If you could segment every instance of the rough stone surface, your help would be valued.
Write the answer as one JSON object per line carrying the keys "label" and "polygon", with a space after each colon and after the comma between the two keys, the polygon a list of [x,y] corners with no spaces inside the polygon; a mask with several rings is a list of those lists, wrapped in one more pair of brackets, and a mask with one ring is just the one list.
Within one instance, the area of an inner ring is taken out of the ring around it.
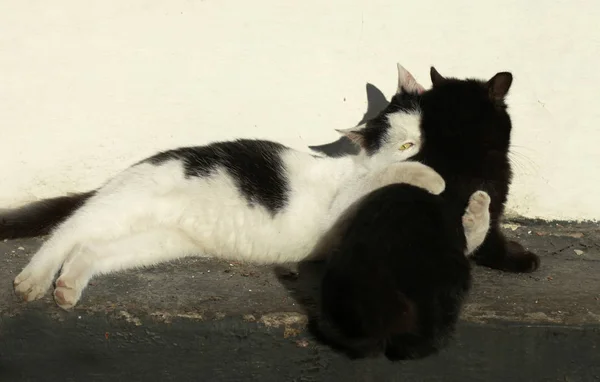
{"label": "rough stone surface", "polygon": [[73,311],[67,312],[55,306],[50,293],[42,300],[29,303],[20,302],[12,291],[12,281],[41,243],[41,239],[0,242],[0,381],[149,381],[153,380],[250,381],[583,381],[600,380],[600,228],[594,223],[580,224],[512,221],[504,225],[505,232],[542,256],[542,267],[533,274],[517,275],[476,267],[475,283],[453,344],[439,355],[422,360],[393,364],[383,359],[351,361],[316,342],[306,329],[307,315],[314,308],[320,266],[306,265],[296,274],[296,266],[264,267],[200,258],[191,258],[146,269],[95,278]]}

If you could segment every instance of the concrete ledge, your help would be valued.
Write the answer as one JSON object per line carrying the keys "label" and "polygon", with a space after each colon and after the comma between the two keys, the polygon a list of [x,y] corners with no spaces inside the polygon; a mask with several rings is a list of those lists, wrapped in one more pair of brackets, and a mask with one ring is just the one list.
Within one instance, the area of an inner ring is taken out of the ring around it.
{"label": "concrete ledge", "polygon": [[65,312],[55,306],[50,295],[41,301],[22,303],[12,293],[12,280],[41,243],[41,239],[8,241],[0,244],[0,381],[186,381],[472,381],[600,381],[600,228],[594,224],[552,224],[522,221],[505,224],[505,232],[542,256],[542,268],[532,275],[513,275],[476,267],[474,286],[454,343],[439,355],[422,360],[393,364],[383,359],[351,361],[316,342],[306,329],[307,315],[314,305],[319,266],[307,266],[297,275],[293,266],[278,269],[204,259],[189,259],[144,270],[126,272],[95,279],[73,312]]}

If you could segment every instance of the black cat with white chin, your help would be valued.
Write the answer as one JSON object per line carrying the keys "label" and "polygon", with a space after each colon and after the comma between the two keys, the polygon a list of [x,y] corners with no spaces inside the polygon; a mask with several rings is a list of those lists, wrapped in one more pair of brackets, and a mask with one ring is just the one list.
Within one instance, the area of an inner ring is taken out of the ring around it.
{"label": "black cat with white chin", "polygon": [[[337,224],[335,245],[328,247],[328,261],[322,283],[320,311],[316,327],[322,338],[353,357],[375,356],[384,353],[389,360],[419,358],[437,352],[447,344],[452,335],[471,282],[470,264],[464,253],[466,245],[462,217],[473,193],[481,189],[491,196],[489,231],[483,243],[472,255],[477,264],[513,272],[532,272],[539,266],[539,258],[516,243],[508,243],[500,232],[499,221],[503,212],[512,176],[508,155],[512,127],[504,99],[512,83],[512,75],[506,72],[498,73],[488,81],[447,79],[431,68],[432,90],[398,93],[376,119],[380,121],[395,110],[417,106],[421,113],[422,147],[412,160],[419,161],[435,169],[446,180],[446,190],[440,195],[433,195],[413,186],[395,184],[375,190],[351,207]],[[369,140],[385,140],[385,129],[381,128],[381,134],[374,134],[374,124],[367,124]]]}

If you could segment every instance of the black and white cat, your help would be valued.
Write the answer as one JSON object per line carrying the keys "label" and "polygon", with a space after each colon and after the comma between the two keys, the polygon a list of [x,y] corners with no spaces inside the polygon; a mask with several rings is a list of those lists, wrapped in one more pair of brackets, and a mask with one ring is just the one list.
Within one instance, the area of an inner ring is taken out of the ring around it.
{"label": "black and white cat", "polygon": [[[512,75],[506,72],[498,73],[490,81],[445,79],[432,67],[431,72],[433,88],[424,92],[403,92],[394,96],[389,104],[374,121],[384,121],[399,110],[420,110],[422,138],[421,150],[412,158],[430,166],[440,173],[446,181],[445,191],[437,196],[405,184],[394,184],[376,190],[355,202],[337,221],[318,250],[317,256],[329,258],[322,283],[318,332],[327,340],[355,357],[361,357],[383,353],[391,360],[422,357],[435,352],[447,344],[459,316],[463,300],[470,287],[470,265],[462,253],[474,251],[473,257],[480,264],[509,271],[526,272],[535,270],[539,264],[539,258],[518,244],[507,245],[499,230],[498,225],[507,196],[511,175],[508,157],[511,125],[504,100],[512,82]],[[369,122],[374,128],[364,139],[378,141],[377,136],[386,134],[387,126]],[[475,223],[482,216],[492,227]],[[468,241],[477,238],[474,245]]]}
{"label": "black and white cat", "polygon": [[[257,140],[243,140],[215,143],[206,146],[181,148],[157,154],[128,168],[95,191],[42,201],[0,214],[0,239],[52,234],[14,281],[15,292],[28,301],[42,298],[60,270],[53,295],[58,305],[66,309],[74,307],[92,276],[137,267],[148,266],[186,256],[210,256],[264,263],[300,261],[310,255],[315,243],[349,205],[372,190],[390,183],[408,183],[439,195],[444,189],[446,182],[434,171],[418,162],[402,162],[417,153],[420,147],[420,110],[416,107],[396,110],[378,122],[387,125],[386,133],[377,139],[363,140],[372,133],[372,124],[340,132],[363,146],[358,156],[336,158],[320,157],[293,150],[277,143]],[[424,89],[399,65],[399,92],[420,92]]]}

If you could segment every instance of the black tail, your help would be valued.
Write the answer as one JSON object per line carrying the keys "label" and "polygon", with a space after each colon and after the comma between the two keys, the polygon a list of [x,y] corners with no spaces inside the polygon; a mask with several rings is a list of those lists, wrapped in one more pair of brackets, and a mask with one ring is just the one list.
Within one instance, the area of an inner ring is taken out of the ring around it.
{"label": "black tail", "polygon": [[52,229],[64,221],[83,205],[85,201],[94,195],[95,191],[47,199],[32,203],[19,208],[4,211],[0,210],[0,239],[11,239],[41,236],[49,234]]}

